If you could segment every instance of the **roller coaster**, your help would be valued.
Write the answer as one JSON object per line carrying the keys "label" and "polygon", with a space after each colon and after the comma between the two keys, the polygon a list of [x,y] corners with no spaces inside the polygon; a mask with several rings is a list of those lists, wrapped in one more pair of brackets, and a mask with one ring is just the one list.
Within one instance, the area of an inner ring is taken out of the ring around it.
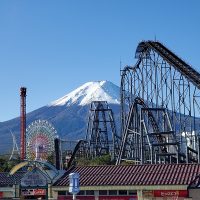
{"label": "roller coaster", "polygon": [[127,66],[122,70],[121,75],[121,127],[122,139],[119,156],[116,163],[119,164],[124,160],[130,160],[138,164],[152,163],[189,163],[194,162],[199,163],[200,159],[199,138],[199,121],[200,107],[199,103],[200,93],[200,74],[194,69],[170,50],[158,41],[145,41],[140,42],[136,50],[135,57],[137,60],[135,66]]}
{"label": "roller coaster", "polygon": [[[69,163],[69,167],[73,160],[81,150],[88,157],[96,157],[109,153],[118,165],[125,161],[129,161],[136,164],[179,163],[200,163],[200,80],[200,74],[193,68],[161,43],[157,41],[141,41],[136,48],[135,58],[138,60],[134,66],[125,66],[121,73],[121,84],[120,88],[121,104],[121,134],[117,136],[112,110],[108,107],[107,102],[91,102],[86,139],[79,142],[75,148]],[[108,135],[108,123],[110,126],[110,135]]]}
{"label": "roller coaster", "polygon": [[86,136],[85,140],[79,140],[76,145],[67,163],[67,168],[68,168],[73,165],[76,158],[87,158],[91,159],[103,156],[104,155],[110,155],[112,160],[116,160],[119,153],[120,145],[121,138],[117,134],[113,111],[111,109],[106,101],[92,101],[90,105],[88,120],[86,135]]}

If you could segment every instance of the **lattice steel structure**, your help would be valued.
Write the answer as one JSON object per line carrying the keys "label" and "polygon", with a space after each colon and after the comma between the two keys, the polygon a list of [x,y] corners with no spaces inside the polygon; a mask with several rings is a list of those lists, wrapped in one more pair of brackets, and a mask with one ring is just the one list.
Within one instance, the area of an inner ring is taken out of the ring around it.
{"label": "lattice steel structure", "polygon": [[121,121],[122,141],[119,155],[117,161],[117,165],[123,160],[131,160],[136,163],[140,164],[147,163],[176,163],[183,162],[187,163],[194,162],[200,162],[199,143],[199,139],[200,131],[199,127],[200,123],[200,74],[194,69],[162,44],[156,41],[143,41],[137,46],[136,53],[137,62],[135,66],[127,66],[122,70],[121,77]]}
{"label": "lattice steel structure", "polygon": [[109,108],[108,103],[105,101],[92,101],[90,105],[88,120],[88,123],[86,132],[86,136],[85,140],[73,141],[68,141],[62,140],[62,142],[74,142],[76,143],[73,150],[67,155],[67,160],[65,164],[67,168],[69,168],[75,164],[77,159],[91,159],[105,155],[110,155],[112,160],[116,160],[117,157],[119,152],[121,138],[117,135],[116,127],[113,112],[111,108]]}
{"label": "lattice steel structure", "polygon": [[68,156],[67,162],[65,164],[67,168],[69,168],[74,165],[76,164],[76,159],[80,159],[81,158],[85,159],[90,158],[89,150],[88,143],[89,145],[88,141],[84,140],[79,140],[76,145],[73,151],[74,152],[71,152]]}
{"label": "lattice steel structure", "polygon": [[109,154],[112,156],[112,159],[115,159],[118,154],[119,148],[119,137],[117,136],[115,123],[112,110],[108,105],[106,101],[93,101],[90,106],[87,131],[86,138],[87,143],[88,141],[88,146],[89,150],[88,151],[91,158],[98,157],[102,155]]}
{"label": "lattice steel structure", "polygon": [[17,143],[15,135],[13,134],[11,130],[10,131],[10,132],[12,136],[13,142],[13,146],[11,155],[9,159],[9,160],[16,159],[20,156],[20,154]]}

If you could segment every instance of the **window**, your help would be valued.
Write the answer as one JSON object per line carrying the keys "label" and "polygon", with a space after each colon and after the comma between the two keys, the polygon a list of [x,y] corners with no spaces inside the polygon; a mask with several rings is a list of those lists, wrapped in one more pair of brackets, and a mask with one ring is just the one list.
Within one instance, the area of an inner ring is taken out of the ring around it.
{"label": "window", "polygon": [[129,193],[127,194],[132,195],[137,195],[137,191],[131,190],[127,192]]}
{"label": "window", "polygon": [[80,192],[76,195],[85,195],[85,191],[78,191]]}
{"label": "window", "polygon": [[66,195],[66,191],[58,191],[58,195]]}
{"label": "window", "polygon": [[94,191],[90,190],[87,190],[86,193],[86,195],[94,195]]}
{"label": "window", "polygon": [[99,193],[99,195],[107,195],[107,190],[100,190]]}
{"label": "window", "polygon": [[119,195],[127,195],[127,190],[119,190]]}
{"label": "window", "polygon": [[109,195],[117,195],[117,190],[109,190]]}

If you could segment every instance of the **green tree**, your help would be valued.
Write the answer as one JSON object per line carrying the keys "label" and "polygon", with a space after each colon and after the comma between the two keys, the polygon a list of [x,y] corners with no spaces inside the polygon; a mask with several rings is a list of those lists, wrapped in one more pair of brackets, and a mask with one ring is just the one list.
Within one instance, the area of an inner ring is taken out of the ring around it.
{"label": "green tree", "polygon": [[111,165],[115,163],[112,161],[111,160],[111,156],[108,154],[107,154],[105,155],[91,159],[87,158],[80,158],[76,161],[76,165],[79,166],[89,166],[104,165]]}
{"label": "green tree", "polygon": [[1,155],[3,156],[0,156],[0,172],[8,172],[16,165],[20,162],[20,158],[19,157],[15,159],[11,160],[10,161],[8,156]]}

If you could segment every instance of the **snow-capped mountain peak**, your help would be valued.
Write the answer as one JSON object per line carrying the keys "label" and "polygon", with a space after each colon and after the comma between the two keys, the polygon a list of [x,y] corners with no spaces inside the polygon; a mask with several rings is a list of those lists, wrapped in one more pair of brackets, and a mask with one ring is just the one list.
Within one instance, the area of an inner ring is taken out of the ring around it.
{"label": "snow-capped mountain peak", "polygon": [[88,82],[84,84],[68,94],[57,100],[53,101],[50,105],[51,106],[62,106],[64,105],[69,106],[73,104],[84,105],[90,104],[93,101],[106,101],[111,104],[120,104],[119,95],[120,91],[119,87],[115,85],[111,82],[107,81],[97,81],[93,82]]}

